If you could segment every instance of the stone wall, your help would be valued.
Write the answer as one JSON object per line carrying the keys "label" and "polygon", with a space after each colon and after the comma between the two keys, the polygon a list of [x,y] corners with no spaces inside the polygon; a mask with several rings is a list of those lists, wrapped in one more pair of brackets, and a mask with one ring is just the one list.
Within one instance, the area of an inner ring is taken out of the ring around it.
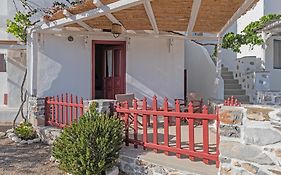
{"label": "stone wall", "polygon": [[220,149],[220,159],[221,163],[220,168],[220,174],[225,175],[235,175],[239,174],[244,175],[252,174],[263,175],[270,175],[272,174],[281,175],[281,108],[269,106],[246,105],[242,107],[229,107],[223,106],[220,111],[220,116],[221,124],[220,128],[221,142],[219,147]]}
{"label": "stone wall", "polygon": [[256,101],[260,104],[275,105],[281,105],[281,91],[258,91],[257,93],[257,97],[258,101]]}
{"label": "stone wall", "polygon": [[128,156],[128,154],[121,151],[120,157],[119,157],[118,161],[118,165],[119,169],[129,175],[198,175],[195,173],[188,172],[186,171],[182,171],[171,168],[167,166],[163,166],[141,159],[143,158],[132,156]]}
{"label": "stone wall", "polygon": [[45,124],[45,98],[33,97],[29,97],[28,102],[28,120],[31,122],[33,126],[44,126]]}

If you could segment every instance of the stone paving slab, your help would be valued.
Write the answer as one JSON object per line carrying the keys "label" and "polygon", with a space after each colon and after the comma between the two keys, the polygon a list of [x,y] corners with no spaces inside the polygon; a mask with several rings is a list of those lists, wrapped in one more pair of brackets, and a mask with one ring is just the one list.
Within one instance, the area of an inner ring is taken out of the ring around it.
{"label": "stone paving slab", "polygon": [[[144,151],[141,145],[137,150],[131,146],[123,148],[121,153],[123,160],[126,156],[125,161],[131,165],[133,165],[134,160],[140,158],[138,159],[147,163],[145,164],[155,164],[161,166],[156,168],[153,165],[153,171],[157,170],[162,169],[162,174],[170,174],[167,172],[170,168],[179,172],[172,172],[179,175],[182,174],[194,175],[192,174],[209,175],[216,175],[218,171],[214,163],[210,165],[205,164],[200,160],[192,161],[187,158],[187,156],[182,156],[181,158],[177,158],[175,155],[170,153],[169,156],[166,155],[162,152],[156,153],[149,149]],[[203,129],[201,125],[195,127],[195,143],[197,151],[202,151]],[[182,124],[181,129],[181,137],[182,147],[188,148],[188,141],[189,141],[188,137],[189,133],[187,124]],[[175,146],[176,138],[176,126],[169,126],[169,140],[171,146]],[[216,134],[209,128],[210,152],[215,152],[216,142]],[[164,129],[162,128],[160,122],[158,132],[158,141],[161,145],[164,141]],[[148,128],[148,141],[152,143],[153,131],[152,126]],[[142,140],[142,131],[140,128],[138,136],[138,139]],[[130,138],[133,138],[133,135],[131,133]],[[126,168],[129,169],[128,165],[126,165]],[[140,169],[138,168],[130,168],[133,169]],[[148,171],[147,174],[151,174]],[[139,174],[135,172],[134,174]]]}

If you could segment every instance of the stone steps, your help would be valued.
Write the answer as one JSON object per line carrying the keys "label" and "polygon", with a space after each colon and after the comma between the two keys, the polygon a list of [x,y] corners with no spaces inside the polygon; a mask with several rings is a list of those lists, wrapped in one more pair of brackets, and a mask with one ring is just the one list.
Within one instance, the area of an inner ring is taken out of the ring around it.
{"label": "stone steps", "polygon": [[222,78],[225,79],[234,79],[234,78],[233,74],[222,74]]}
{"label": "stone steps", "polygon": [[237,84],[240,82],[238,80],[232,79],[224,79],[224,84]]}
{"label": "stone steps", "polygon": [[224,93],[225,92],[224,94],[227,95],[246,95],[246,91],[242,89],[225,89]]}
{"label": "stone steps", "polygon": [[238,99],[239,102],[244,103],[249,103],[249,98],[246,94],[246,91],[242,89],[242,86],[240,85],[238,80],[234,79],[234,75],[233,72],[228,70],[228,68],[224,67],[222,69],[221,75],[224,80],[224,99],[226,99],[232,96],[233,96]]}
{"label": "stone steps", "polygon": [[224,84],[224,88],[227,89],[242,89],[242,86],[239,84]]}

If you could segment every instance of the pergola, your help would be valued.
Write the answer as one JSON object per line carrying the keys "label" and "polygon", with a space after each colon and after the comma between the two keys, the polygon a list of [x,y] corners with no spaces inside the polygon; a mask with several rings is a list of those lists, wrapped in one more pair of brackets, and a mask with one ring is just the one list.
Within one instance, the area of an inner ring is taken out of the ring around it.
{"label": "pergola", "polygon": [[[121,35],[130,36],[142,35],[149,36],[153,35],[159,37],[179,37],[184,39],[203,40],[218,40],[218,53],[220,53],[221,37],[230,26],[242,15],[254,6],[259,0],[86,0],[81,4],[77,5],[58,11],[51,16],[44,16],[42,25],[31,29],[31,34],[28,39],[28,57],[30,70],[29,73],[30,82],[29,91],[32,95],[36,95],[36,86],[33,80],[36,78],[36,74],[38,55],[38,33],[60,33],[67,34],[67,33],[83,35],[102,35],[108,33],[114,23],[121,25],[123,31]],[[218,55],[217,68],[217,74],[220,75],[221,62]],[[200,36],[193,34],[197,32],[202,33],[207,33],[207,35]]]}
{"label": "pergola", "polygon": [[22,49],[26,49],[25,45],[18,41],[14,40],[0,40],[0,49],[15,49],[13,50]]}
{"label": "pergola", "polygon": [[[121,24],[124,33],[136,34],[141,31],[145,31],[150,34],[161,35],[174,32],[180,32],[185,33],[185,37],[196,39],[215,39],[221,36],[231,24],[233,24],[237,19],[254,5],[259,0],[85,0],[82,4],[76,5],[66,9],[58,11],[51,16],[44,16],[44,24],[37,28],[36,30],[42,32],[56,28],[62,30],[73,30],[74,28],[81,32],[88,33],[107,30],[110,30],[113,23]],[[193,32],[208,33],[209,37],[193,36]]]}

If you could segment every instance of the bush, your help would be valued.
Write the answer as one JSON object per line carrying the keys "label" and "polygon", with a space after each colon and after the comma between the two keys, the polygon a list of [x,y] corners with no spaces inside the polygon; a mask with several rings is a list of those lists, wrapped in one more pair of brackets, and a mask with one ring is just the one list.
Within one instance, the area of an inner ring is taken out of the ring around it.
{"label": "bush", "polygon": [[90,107],[90,109],[77,123],[73,123],[72,126],[65,128],[59,138],[54,142],[54,146],[52,151],[53,155],[59,162],[59,168],[64,171],[70,173],[74,175],[96,175],[105,174],[105,171],[111,168],[115,165],[117,160],[119,156],[119,150],[121,149],[123,141],[122,133],[123,131],[123,123],[117,118],[113,116],[108,116],[104,114],[100,114],[96,112],[96,110]]}
{"label": "bush", "polygon": [[37,135],[36,134],[35,130],[33,128],[31,123],[27,122],[21,122],[23,123],[19,123],[21,124],[15,128],[15,134],[20,138],[24,140],[27,140],[36,138]]}

